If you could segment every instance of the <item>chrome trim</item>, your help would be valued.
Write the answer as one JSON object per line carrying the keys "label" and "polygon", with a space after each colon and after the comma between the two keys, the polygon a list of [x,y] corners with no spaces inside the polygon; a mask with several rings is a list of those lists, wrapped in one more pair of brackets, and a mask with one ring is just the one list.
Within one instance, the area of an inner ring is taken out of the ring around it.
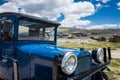
{"label": "chrome trim", "polygon": [[97,53],[97,59],[99,62],[103,62],[102,61],[104,57],[104,53],[102,48],[98,48]]}
{"label": "chrome trim", "polygon": [[[69,75],[73,73],[75,70],[77,66],[77,59],[76,55],[72,52],[69,52],[65,53],[65,54],[62,60],[61,66],[62,70],[64,73]],[[72,70],[68,72],[65,68],[65,66],[66,62],[71,56],[74,57],[75,61],[75,64]]]}

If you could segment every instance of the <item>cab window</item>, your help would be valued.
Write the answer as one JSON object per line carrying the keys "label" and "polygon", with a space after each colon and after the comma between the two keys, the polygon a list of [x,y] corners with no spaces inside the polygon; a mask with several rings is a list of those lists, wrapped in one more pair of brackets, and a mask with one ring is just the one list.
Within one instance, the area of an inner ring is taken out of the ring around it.
{"label": "cab window", "polygon": [[12,22],[11,20],[7,19],[8,20],[3,20],[1,21],[0,30],[0,39],[3,41],[8,42],[12,42],[13,40],[13,31],[14,33]]}
{"label": "cab window", "polygon": [[19,25],[18,36],[18,40],[34,40],[49,41],[54,41],[54,34],[55,30],[54,32],[55,28],[54,30],[55,27],[54,26],[50,26],[46,24],[41,24],[43,23],[36,22],[25,20],[19,20]]}

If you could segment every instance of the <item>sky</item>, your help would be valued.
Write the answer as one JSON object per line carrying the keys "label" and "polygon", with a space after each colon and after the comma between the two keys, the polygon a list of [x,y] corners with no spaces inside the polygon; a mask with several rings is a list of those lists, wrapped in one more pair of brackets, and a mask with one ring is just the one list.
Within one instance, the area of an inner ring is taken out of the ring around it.
{"label": "sky", "polygon": [[36,16],[47,19],[59,22],[59,24],[60,22],[62,27],[80,28],[93,29],[109,29],[113,28],[116,29],[120,28],[120,0],[0,0],[0,13],[5,12],[18,12],[22,13]]}

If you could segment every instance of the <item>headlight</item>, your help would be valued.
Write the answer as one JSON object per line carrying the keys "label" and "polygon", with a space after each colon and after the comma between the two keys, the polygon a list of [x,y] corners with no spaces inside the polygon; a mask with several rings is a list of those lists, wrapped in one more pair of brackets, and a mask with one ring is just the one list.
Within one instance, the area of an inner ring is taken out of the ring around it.
{"label": "headlight", "polygon": [[68,53],[65,53],[64,57],[63,57],[61,65],[62,71],[66,74],[70,75],[71,74],[75,71],[77,64],[77,58],[74,53],[70,52],[66,52]]}
{"label": "headlight", "polygon": [[95,61],[95,62],[99,63],[103,61],[104,55],[103,49],[101,48],[95,48],[97,49],[93,49],[92,54],[92,56]]}

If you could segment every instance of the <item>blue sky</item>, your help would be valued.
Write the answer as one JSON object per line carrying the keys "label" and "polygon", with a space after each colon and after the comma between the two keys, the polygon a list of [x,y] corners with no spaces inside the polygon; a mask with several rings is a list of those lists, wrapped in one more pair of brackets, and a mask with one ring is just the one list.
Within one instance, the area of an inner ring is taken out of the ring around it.
{"label": "blue sky", "polygon": [[22,8],[21,13],[29,14],[30,15],[34,15],[40,17],[45,18],[59,22],[60,22],[62,27],[76,27],[90,29],[95,29],[93,28],[99,29],[120,28],[120,0],[38,0],[40,1],[36,0],[0,0],[0,12],[7,12],[11,11],[14,12],[18,12],[18,8]]}
{"label": "blue sky", "polygon": [[[106,8],[106,7],[100,9],[93,15],[85,18],[85,19],[89,19],[90,20],[96,24],[105,24],[109,22],[109,23],[113,24],[120,23],[120,10],[117,9],[117,7],[116,3],[120,2],[118,1],[120,0],[113,0],[109,1],[109,2],[105,4],[101,3],[103,5],[108,5],[110,6]],[[97,4],[97,2],[94,3]]]}

